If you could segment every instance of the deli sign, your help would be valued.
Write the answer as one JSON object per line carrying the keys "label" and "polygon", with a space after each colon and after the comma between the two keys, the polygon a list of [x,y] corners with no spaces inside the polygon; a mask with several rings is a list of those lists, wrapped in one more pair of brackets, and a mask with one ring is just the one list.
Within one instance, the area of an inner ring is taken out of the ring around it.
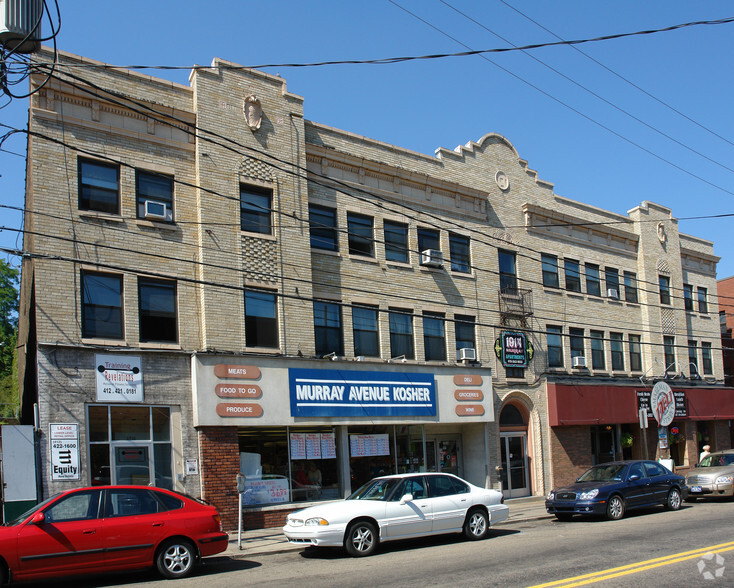
{"label": "deli sign", "polygon": [[672,422],[674,418],[684,418],[688,416],[685,400],[685,391],[673,391],[667,383],[663,382],[659,382],[650,390],[637,390],[638,409],[646,409],[648,419],[653,417],[661,427],[667,426]]}

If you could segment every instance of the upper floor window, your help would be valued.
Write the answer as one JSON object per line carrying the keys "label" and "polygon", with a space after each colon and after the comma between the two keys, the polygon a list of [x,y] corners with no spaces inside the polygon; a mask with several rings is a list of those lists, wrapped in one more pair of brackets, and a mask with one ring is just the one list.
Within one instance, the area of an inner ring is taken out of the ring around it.
{"label": "upper floor window", "polygon": [[584,345],[584,330],[577,328],[569,328],[569,337],[570,343],[571,357],[585,356]]}
{"label": "upper floor window", "polygon": [[605,284],[607,292],[607,297],[614,298],[619,298],[619,274],[616,268],[605,267]]}
{"label": "upper floor window", "polygon": [[709,375],[713,374],[712,360],[712,356],[711,352],[712,346],[710,342],[702,342],[701,346],[702,360],[702,366],[704,375]]}
{"label": "upper floor window", "polygon": [[541,254],[542,276],[542,282],[545,287],[559,288],[558,265],[558,261],[557,256],[543,253]]}
{"label": "upper floor window", "polygon": [[348,239],[349,253],[352,255],[358,255],[374,257],[373,217],[371,217],[349,212],[347,215]]}
{"label": "upper floor window", "polygon": [[698,356],[697,341],[693,340],[689,340],[688,343],[689,365],[690,371],[690,376],[699,375],[698,362]]}
{"label": "upper floor window", "polygon": [[624,271],[624,283],[625,299],[627,302],[636,303],[638,302],[638,294],[637,287],[636,274],[632,272]]}
{"label": "upper floor window", "polygon": [[245,343],[247,347],[279,348],[279,343],[277,317],[277,297],[276,293],[254,290],[245,290]]}
{"label": "upper floor window", "polygon": [[563,367],[563,347],[562,328],[559,326],[552,326],[548,325],[546,328],[547,348],[548,364],[549,368],[558,367]]}
{"label": "upper floor window", "polygon": [[579,267],[579,262],[574,260],[566,259],[564,260],[565,278],[565,286],[568,291],[577,292],[581,292],[581,281]]}
{"label": "upper floor window", "polygon": [[107,274],[83,271],[81,275],[82,321],[82,338],[123,339],[123,316],[122,307],[123,279],[121,275]]}
{"label": "upper floor window", "polygon": [[425,228],[420,228],[417,230],[418,246],[420,252],[431,249],[432,250],[440,250],[440,234],[438,230]]}
{"label": "upper floor window", "polygon": [[339,355],[343,355],[344,346],[343,341],[341,307],[339,304],[325,301],[314,301],[314,324],[315,346],[316,354],[321,356],[333,353]]}
{"label": "upper floor window", "polygon": [[177,317],[177,290],[176,283],[172,281],[165,281],[139,277],[138,282],[139,310],[139,336],[141,342],[163,342],[174,343],[178,341]]}
{"label": "upper floor window", "polygon": [[391,310],[389,314],[391,357],[403,357],[411,360],[415,358],[414,349],[412,317],[409,311]]}
{"label": "upper floor window", "polygon": [[79,179],[78,200],[79,209],[120,215],[119,166],[115,164],[79,159],[78,164],[78,175]]}
{"label": "upper floor window", "polygon": [[587,294],[594,296],[601,296],[601,287],[599,265],[586,263],[585,266],[586,288]]}
{"label": "upper floor window", "polygon": [[601,331],[591,330],[590,333],[592,368],[596,370],[605,370],[604,333]]}
{"label": "upper floor window", "polygon": [[693,311],[693,286],[689,284],[683,284],[684,300],[684,307],[686,311]]}
{"label": "upper floor window", "polygon": [[610,345],[612,364],[612,371],[624,371],[623,333],[610,332]]}
{"label": "upper floor window", "polygon": [[173,180],[171,176],[140,170],[136,170],[137,217],[169,222],[173,222]]}
{"label": "upper floor window", "polygon": [[471,316],[455,315],[455,331],[457,354],[457,359],[459,359],[458,350],[465,348],[469,348],[476,349],[475,334],[475,319]]}
{"label": "upper floor window", "polygon": [[705,314],[708,312],[707,295],[707,289],[699,286],[697,289],[698,299],[698,309],[700,313]]}
{"label": "upper floor window", "polygon": [[353,331],[354,345],[354,356],[380,357],[378,322],[378,309],[373,307],[368,307],[354,306],[352,310]]}
{"label": "upper floor window", "polygon": [[664,353],[665,375],[676,372],[675,340],[674,336],[664,336],[663,339]]}
{"label": "upper floor window", "polygon": [[631,371],[642,371],[641,335],[629,334],[629,346],[630,368]]}
{"label": "upper floor window", "polygon": [[338,243],[336,213],[336,209],[313,205],[309,205],[310,244],[312,248],[328,250],[329,251],[338,251]]}
{"label": "upper floor window", "polygon": [[667,276],[659,275],[659,279],[660,301],[662,305],[671,305],[670,288],[670,278]]}
{"label": "upper floor window", "polygon": [[273,190],[268,188],[246,185],[241,185],[240,190],[241,214],[241,230],[244,231],[263,234],[272,234],[272,204]]}
{"label": "upper floor window", "polygon": [[500,288],[503,291],[517,291],[516,255],[515,252],[499,249],[498,253]]}
{"label": "upper floor window", "polygon": [[467,236],[451,233],[449,236],[449,241],[451,264],[451,270],[456,272],[471,273],[470,246],[470,240]]}
{"label": "upper floor window", "polygon": [[404,263],[408,263],[408,226],[403,223],[399,223],[391,221],[384,221],[384,231],[385,253],[386,260]]}
{"label": "upper floor window", "polygon": [[433,313],[423,312],[423,319],[425,361],[446,361],[446,352],[444,322],[444,315],[439,313]]}

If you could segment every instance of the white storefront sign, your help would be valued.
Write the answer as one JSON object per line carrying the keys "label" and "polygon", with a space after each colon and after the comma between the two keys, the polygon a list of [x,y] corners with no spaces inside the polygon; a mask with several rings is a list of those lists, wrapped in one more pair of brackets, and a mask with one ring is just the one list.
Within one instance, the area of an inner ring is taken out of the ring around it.
{"label": "white storefront sign", "polygon": [[49,434],[51,457],[51,466],[52,480],[56,481],[67,480],[80,480],[79,451],[78,424],[73,423],[71,424],[49,424]]}
{"label": "white storefront sign", "polygon": [[135,403],[144,401],[141,361],[140,356],[118,355],[109,355],[95,354],[96,385],[96,402],[112,402]]}

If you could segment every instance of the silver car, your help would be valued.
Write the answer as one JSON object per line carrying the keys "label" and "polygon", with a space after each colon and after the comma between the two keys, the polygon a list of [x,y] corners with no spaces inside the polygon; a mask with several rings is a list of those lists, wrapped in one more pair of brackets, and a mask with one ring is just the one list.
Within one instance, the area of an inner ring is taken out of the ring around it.
{"label": "silver car", "polygon": [[693,469],[686,474],[686,482],[689,487],[688,502],[695,502],[697,498],[708,497],[729,497],[734,496],[734,448],[709,454]]}

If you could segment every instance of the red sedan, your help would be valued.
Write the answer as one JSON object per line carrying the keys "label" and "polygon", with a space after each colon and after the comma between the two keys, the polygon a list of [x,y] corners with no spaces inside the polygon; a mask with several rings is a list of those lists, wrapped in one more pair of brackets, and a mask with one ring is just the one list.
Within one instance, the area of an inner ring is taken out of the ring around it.
{"label": "red sedan", "polygon": [[226,551],[229,536],[221,530],[220,516],[215,508],[173,491],[145,486],[106,486],[70,490],[48,499],[0,529],[0,586],[11,580],[25,580],[133,569],[155,566],[162,575],[168,578],[180,578],[188,575],[201,558]]}

